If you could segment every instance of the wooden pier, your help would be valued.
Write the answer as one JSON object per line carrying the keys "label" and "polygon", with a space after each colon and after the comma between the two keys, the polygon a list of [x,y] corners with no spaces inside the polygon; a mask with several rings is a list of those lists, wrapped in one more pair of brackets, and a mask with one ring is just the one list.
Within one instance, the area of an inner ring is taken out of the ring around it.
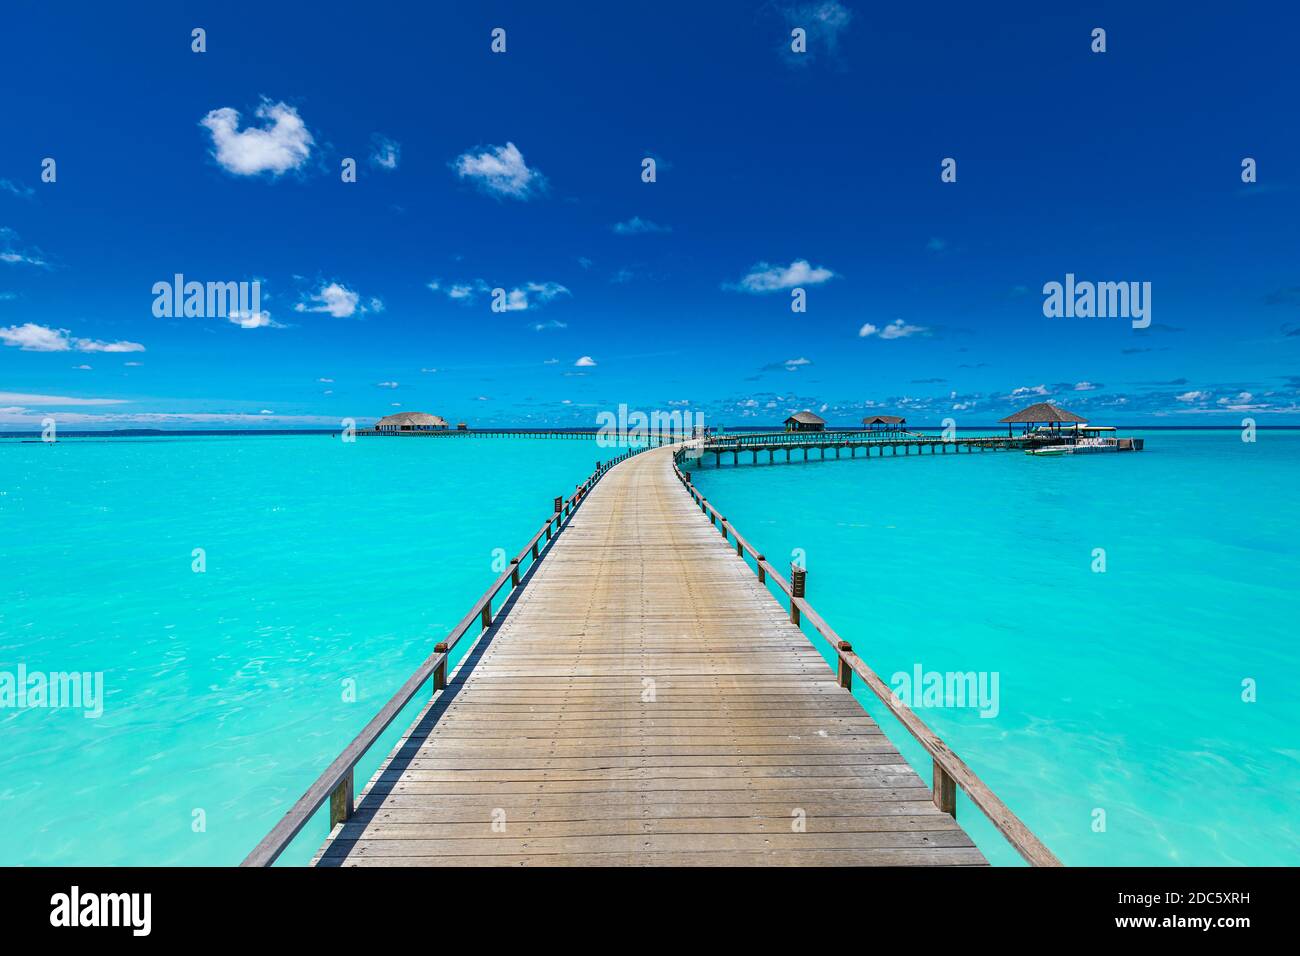
{"label": "wooden pier", "polygon": [[[676,466],[672,446],[634,453],[595,471],[568,502],[557,498],[555,513],[456,628],[245,860],[245,865],[269,865],[327,800],[332,830],[312,861],[317,865],[983,865],[987,861],[954,818],[959,787],[1032,865],[1058,865],[1056,858],[815,612],[804,595],[802,571],[788,581],[727,524]],[[918,777],[850,693],[856,677],[891,710],[934,759],[932,784]],[[354,803],[353,767],[401,709],[421,692],[432,697]],[[454,672],[447,674],[448,650],[464,638],[473,642]],[[832,647],[837,667],[828,667],[803,628]]]}
{"label": "wooden pier", "polygon": [[[712,437],[697,443],[689,443],[689,447],[678,455],[678,461],[693,457],[706,467],[712,457],[714,467],[721,467],[725,456],[730,456],[732,465],[829,460],[828,452],[833,452],[834,459],[858,457],[859,450],[864,458],[918,455],[955,454],[995,451],[1021,450],[1033,444],[1033,439],[1005,435],[956,437],[946,438],[921,434],[903,434],[882,438],[866,433],[805,432],[795,433],[748,434]],[[742,455],[748,456],[748,463],[742,460]],[[766,463],[759,457],[766,453]],[[819,454],[812,458],[813,450]]]}

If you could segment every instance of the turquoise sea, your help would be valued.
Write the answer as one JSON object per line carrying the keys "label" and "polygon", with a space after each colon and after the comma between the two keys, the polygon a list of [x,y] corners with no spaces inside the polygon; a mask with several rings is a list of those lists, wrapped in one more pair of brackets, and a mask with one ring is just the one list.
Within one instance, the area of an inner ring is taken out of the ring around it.
{"label": "turquoise sea", "polygon": [[[1143,453],[1046,458],[1006,452],[817,462],[752,466],[695,468],[693,481],[737,529],[781,568],[797,548],[806,555],[808,600],[891,687],[895,673],[972,672],[998,675],[998,713],[986,719],[975,708],[923,707],[917,711],[1068,865],[1296,865],[1300,860],[1300,514],[1300,432],[1266,430],[1246,444],[1237,430],[1123,431],[1146,439]],[[964,796],[957,815],[994,863],[1020,860]],[[874,697],[857,694],[927,782],[930,759]],[[1105,571],[1094,571],[1094,549],[1104,549]],[[1258,699],[1244,702],[1245,681],[1253,681]]]}
{"label": "turquoise sea", "polygon": [[[607,452],[588,439],[461,438],[362,438],[348,444],[326,435],[63,439],[56,445],[0,440],[0,672],[103,671],[106,703],[98,720],[67,709],[0,710],[0,864],[233,864],[238,863],[458,621],[508,562],[543,524],[557,495],[569,495]],[[419,696],[357,770],[361,787],[417,712]],[[322,810],[281,860],[306,863],[329,829]],[[206,550],[206,572],[192,571],[194,548]]]}
{"label": "turquoise sea", "polygon": [[[236,864],[454,624],[549,513],[554,495],[569,493],[603,455],[590,439],[362,439],[348,445],[326,435],[67,439],[54,446],[0,440],[0,671],[103,671],[106,702],[100,719],[57,708],[0,711],[0,864]],[[897,671],[971,671],[998,674],[998,715],[987,720],[968,708],[922,708],[919,712],[1068,864],[1297,864],[1300,697],[1295,639],[1300,575],[1300,432],[1263,431],[1248,445],[1233,431],[1149,431],[1143,454],[1044,459],[1000,453],[696,470],[697,484],[778,565],[796,548],[806,554],[809,599],[886,681]],[[964,801],[958,815],[995,863],[1019,859]],[[873,699],[863,701],[928,780],[929,761]],[[327,832],[320,813],[281,861],[305,863]],[[411,715],[401,715],[357,773],[366,780]],[[206,572],[192,571],[194,548],[206,550]],[[1242,701],[1245,680],[1257,682],[1257,702]],[[1095,548],[1105,548],[1106,572],[1093,572]]]}

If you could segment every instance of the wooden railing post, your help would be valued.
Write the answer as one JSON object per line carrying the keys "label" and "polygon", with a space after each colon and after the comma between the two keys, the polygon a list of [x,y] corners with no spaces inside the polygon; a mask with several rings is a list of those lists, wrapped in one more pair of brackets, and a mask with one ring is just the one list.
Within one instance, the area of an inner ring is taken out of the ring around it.
{"label": "wooden railing post", "polygon": [[839,685],[846,690],[852,690],[852,678],[853,672],[847,661],[841,654],[852,651],[851,643],[844,641],[840,641],[837,646],[838,650],[840,654],[837,658],[837,676]]}
{"label": "wooden railing post", "polygon": [[933,801],[937,808],[955,818],[956,812],[956,782],[935,760],[933,764]]}
{"label": "wooden railing post", "polygon": [[[435,666],[433,674],[433,689],[435,692],[446,688],[446,662],[445,657],[440,663]],[[447,654],[449,648],[447,642],[440,642],[435,645],[435,653]]]}
{"label": "wooden railing post", "polygon": [[354,771],[350,769],[330,795],[330,829],[347,820],[352,816],[354,809]]}
{"label": "wooden railing post", "polygon": [[490,628],[492,623],[492,614],[491,601],[489,597],[483,608],[481,617],[483,629],[486,630]]}
{"label": "wooden railing post", "polygon": [[766,574],[764,566],[765,556],[761,554],[756,556],[757,573],[758,579],[760,583],[765,583],[766,578]]}
{"label": "wooden railing post", "polygon": [[790,618],[793,625],[800,626],[800,612],[798,608],[796,599],[804,599],[806,592],[806,569],[802,568],[792,563],[791,568],[791,585]]}
{"label": "wooden railing post", "polygon": [[519,558],[511,558],[512,572],[511,578],[513,587],[518,587],[520,582],[519,565]]}

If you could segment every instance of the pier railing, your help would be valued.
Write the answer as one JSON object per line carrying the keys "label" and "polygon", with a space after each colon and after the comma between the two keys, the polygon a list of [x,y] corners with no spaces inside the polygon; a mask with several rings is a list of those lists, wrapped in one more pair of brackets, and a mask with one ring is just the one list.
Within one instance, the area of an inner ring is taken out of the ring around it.
{"label": "pier railing", "polygon": [[240,864],[246,867],[269,867],[299,833],[319,808],[328,800],[330,805],[330,830],[352,816],[354,809],[355,767],[399,714],[431,678],[434,695],[446,688],[447,666],[452,650],[470,633],[476,641],[494,624],[493,602],[503,591],[508,594],[519,586],[525,568],[539,562],[558,532],[568,523],[592,488],[615,465],[647,449],[648,445],[631,449],[606,462],[598,462],[595,471],[567,498],[555,497],[553,513],[501,574],[425,660],[295,803],[278,823]]}
{"label": "pier railing", "polygon": [[708,445],[748,447],[752,445],[795,444],[823,441],[846,441],[895,440],[904,437],[927,437],[916,433],[911,433],[900,430],[842,430],[828,429],[822,431],[737,433],[711,436],[707,439]]}
{"label": "pier railing", "polygon": [[818,432],[774,432],[714,435],[705,438],[705,447],[710,450],[718,449],[725,450],[755,446],[767,447],[774,445],[812,445],[857,442],[960,443],[1006,441],[1009,436],[1002,434],[963,435],[946,438],[941,435],[899,429],[891,430],[828,430]]}
{"label": "pier railing", "polygon": [[683,472],[674,460],[675,475],[729,545],[733,540],[737,556],[752,557],[759,583],[771,583],[789,599],[790,621],[798,627],[805,620],[819,638],[828,643],[836,658],[837,678],[840,686],[851,691],[853,674],[857,674],[930,756],[933,762],[933,801],[939,809],[956,817],[956,788],[960,788],[1021,856],[1032,866],[1062,866],[1061,862],[947,744],[912,711],[824,620],[806,599],[806,572],[801,569],[792,569],[791,581],[787,581],[762,553],[740,535],[692,483],[688,472]]}

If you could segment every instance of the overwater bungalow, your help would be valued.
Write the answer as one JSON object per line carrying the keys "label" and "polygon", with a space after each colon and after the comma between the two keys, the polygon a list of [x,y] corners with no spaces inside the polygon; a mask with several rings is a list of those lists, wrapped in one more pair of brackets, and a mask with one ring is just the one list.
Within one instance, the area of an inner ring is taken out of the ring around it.
{"label": "overwater bungalow", "polygon": [[861,421],[866,430],[882,437],[902,434],[907,420],[903,417],[888,415],[876,415],[866,417]]}
{"label": "overwater bungalow", "polygon": [[824,431],[826,423],[824,419],[808,410],[804,410],[788,417],[784,423],[786,432],[819,432]]}
{"label": "overwater bungalow", "polygon": [[1023,434],[1034,441],[1034,445],[1026,449],[1027,455],[1046,456],[1143,450],[1144,439],[1138,438],[1118,438],[1114,426],[1094,426],[1078,415],[1048,402],[1039,402],[1000,420],[1008,425],[1009,435],[1013,434],[1014,425],[1021,424],[1025,426]]}
{"label": "overwater bungalow", "polygon": [[450,428],[449,422],[439,416],[420,412],[404,412],[384,417],[377,421],[374,427],[376,431],[429,431],[446,430]]}

